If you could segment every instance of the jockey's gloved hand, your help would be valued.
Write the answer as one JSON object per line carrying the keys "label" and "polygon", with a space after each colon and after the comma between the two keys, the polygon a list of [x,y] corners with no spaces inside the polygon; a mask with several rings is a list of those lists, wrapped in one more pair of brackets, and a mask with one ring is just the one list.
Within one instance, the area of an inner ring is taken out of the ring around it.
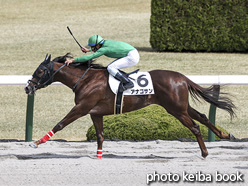
{"label": "jockey's gloved hand", "polygon": [[66,59],[65,63],[68,67],[70,63],[74,63],[74,59],[73,58],[71,59]]}

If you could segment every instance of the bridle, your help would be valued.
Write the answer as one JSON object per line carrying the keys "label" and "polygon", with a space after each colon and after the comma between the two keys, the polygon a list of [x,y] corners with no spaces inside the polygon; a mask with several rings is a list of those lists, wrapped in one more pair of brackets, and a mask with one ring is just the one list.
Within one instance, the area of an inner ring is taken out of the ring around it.
{"label": "bridle", "polygon": [[[65,64],[64,64],[53,73],[53,69],[54,65],[53,61],[52,61],[47,64],[43,64],[43,63],[39,66],[35,72],[34,71],[33,78],[39,79],[37,80],[39,81],[29,80],[28,83],[32,82],[34,85],[34,86],[36,89],[43,88],[49,85],[53,82],[53,78],[57,73],[58,72],[64,67],[67,65]],[[36,72],[38,69],[42,69],[44,72],[44,74],[40,77],[37,76]]]}
{"label": "bridle", "polygon": [[[36,73],[37,70],[34,72],[33,77],[34,78],[38,79],[38,81],[30,80],[28,81],[28,85],[31,81],[34,85],[35,90],[36,89],[43,88],[49,85],[53,82],[53,78],[60,70],[66,66],[66,64],[64,64],[60,67],[53,73],[54,62],[52,60],[50,63],[46,64],[40,64],[40,66],[36,69],[42,69],[44,72],[44,74],[40,77],[37,76]],[[88,67],[84,73],[72,88],[73,92],[74,92],[76,88],[79,83],[90,69],[91,67],[89,63]]]}

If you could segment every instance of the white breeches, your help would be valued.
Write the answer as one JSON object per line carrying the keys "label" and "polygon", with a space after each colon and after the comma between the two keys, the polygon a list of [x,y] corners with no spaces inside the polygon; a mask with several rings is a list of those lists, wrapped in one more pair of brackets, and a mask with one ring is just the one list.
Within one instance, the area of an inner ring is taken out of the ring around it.
{"label": "white breeches", "polygon": [[118,69],[127,68],[137,64],[139,62],[140,56],[137,50],[136,49],[131,51],[130,51],[126,57],[120,58],[115,60],[107,66],[107,69],[109,73],[113,76],[115,76],[118,71],[119,73]]}

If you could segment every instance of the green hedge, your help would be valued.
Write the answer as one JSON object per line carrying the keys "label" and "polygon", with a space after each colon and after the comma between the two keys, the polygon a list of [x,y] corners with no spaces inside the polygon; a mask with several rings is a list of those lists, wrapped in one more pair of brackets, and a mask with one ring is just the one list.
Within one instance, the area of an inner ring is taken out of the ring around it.
{"label": "green hedge", "polygon": [[151,29],[150,38],[150,43],[153,48],[159,51],[193,51],[195,52],[199,51],[216,52],[248,52],[248,0],[152,0],[151,5],[151,12],[150,25]]}
{"label": "green hedge", "polygon": [[[184,127],[179,121],[169,114],[161,107],[156,105],[153,105],[136,111],[119,115],[108,116],[104,117],[104,139],[111,139],[130,140],[134,141],[138,140],[175,140],[179,138],[188,138],[195,139],[195,137],[188,128]],[[95,130],[93,125],[88,129],[87,136],[87,140],[96,140],[96,135]],[[204,139],[208,139],[208,128],[200,124],[201,132]],[[221,128],[222,131],[226,131]]]}

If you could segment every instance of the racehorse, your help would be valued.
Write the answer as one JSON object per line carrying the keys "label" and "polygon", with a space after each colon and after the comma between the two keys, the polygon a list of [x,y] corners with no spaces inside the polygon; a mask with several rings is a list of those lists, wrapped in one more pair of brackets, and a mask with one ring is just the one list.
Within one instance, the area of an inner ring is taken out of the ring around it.
{"label": "racehorse", "polygon": [[[75,94],[75,105],[71,110],[49,133],[39,140],[29,145],[35,148],[42,143],[45,143],[50,137],[77,119],[90,113],[90,115],[95,127],[97,139],[97,157],[102,158],[102,147],[104,138],[103,133],[103,116],[114,114],[115,102],[114,104],[115,95],[111,90],[108,81],[108,73],[106,68],[92,63],[77,63],[81,66],[66,66],[65,63],[66,58],[72,58],[68,52],[66,55],[55,58],[51,62],[51,55],[47,55],[44,61],[38,67],[35,71],[31,79],[25,88],[26,94],[34,94],[36,90],[43,88],[51,84],[52,82],[59,81],[73,90]],[[189,103],[189,94],[196,100],[202,99],[211,104],[230,113],[231,118],[235,115],[234,110],[235,106],[230,99],[221,93],[218,100],[214,97],[213,85],[208,88],[204,88],[195,83],[182,74],[174,71],[162,70],[154,70],[149,72],[151,76],[154,87],[155,94],[145,95],[139,95],[125,96],[124,99],[123,113],[137,110],[152,104],[157,104],[163,107],[167,112],[175,117],[194,134],[200,147],[203,159],[207,157],[208,153],[207,149],[202,138],[199,126],[194,120],[196,120],[208,127],[212,131],[221,139],[231,139],[235,137],[230,134],[228,135],[216,128],[205,115],[192,108]]]}

